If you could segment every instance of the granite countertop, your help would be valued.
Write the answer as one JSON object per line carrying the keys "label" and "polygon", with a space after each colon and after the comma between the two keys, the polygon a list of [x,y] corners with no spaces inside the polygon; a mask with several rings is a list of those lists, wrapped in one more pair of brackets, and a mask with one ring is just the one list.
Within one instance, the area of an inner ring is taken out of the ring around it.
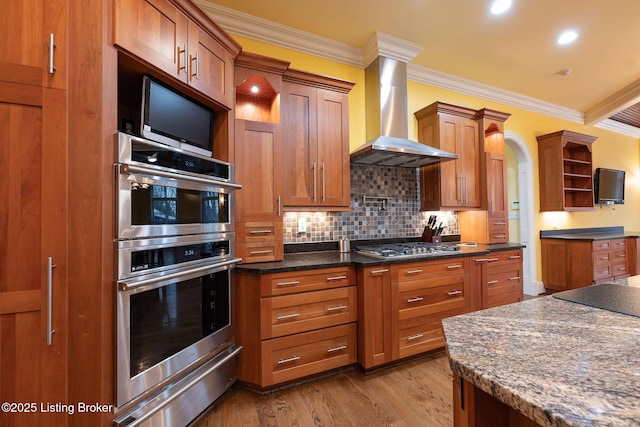
{"label": "granite countertop", "polygon": [[521,248],[525,245],[514,243],[505,243],[507,244],[487,245],[479,244],[472,247],[461,247],[458,251],[435,255],[426,254],[422,257],[384,260],[352,252],[342,253],[336,250],[332,250],[292,253],[286,253],[283,261],[255,263],[238,264],[234,267],[238,270],[261,274],[323,268],[337,267],[351,265],[362,266],[385,265],[400,263],[416,262],[435,259],[441,259],[484,254],[497,251]]}
{"label": "granite countertop", "polygon": [[[451,367],[454,372],[484,391],[542,425],[549,426],[640,426],[640,318],[545,296],[518,303],[444,319],[443,326]],[[639,277],[632,277],[627,282],[631,287],[640,284]]]}
{"label": "granite countertop", "polygon": [[573,240],[604,240],[633,237],[640,237],[640,232],[636,231],[629,231],[619,226],[614,227],[590,228],[578,229],[556,230],[540,230],[540,238],[550,239]]}

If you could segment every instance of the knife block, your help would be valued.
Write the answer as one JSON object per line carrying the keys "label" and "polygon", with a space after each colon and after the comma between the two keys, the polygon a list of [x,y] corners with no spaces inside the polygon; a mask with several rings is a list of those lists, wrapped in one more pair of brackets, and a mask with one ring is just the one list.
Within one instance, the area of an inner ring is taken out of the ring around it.
{"label": "knife block", "polygon": [[427,226],[425,226],[425,227],[422,234],[421,241],[425,242],[436,243],[441,243],[441,236],[437,236],[433,235],[433,230]]}

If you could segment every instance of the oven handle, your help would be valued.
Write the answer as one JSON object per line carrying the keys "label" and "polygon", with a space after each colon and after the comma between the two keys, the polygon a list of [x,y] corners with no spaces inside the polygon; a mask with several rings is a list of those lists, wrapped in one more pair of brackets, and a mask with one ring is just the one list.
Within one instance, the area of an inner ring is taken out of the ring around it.
{"label": "oven handle", "polygon": [[156,277],[133,282],[122,281],[118,281],[118,288],[122,291],[128,291],[143,286],[153,285],[154,283],[165,281],[169,279],[178,278],[187,274],[200,272],[222,267],[238,263],[243,260],[240,258],[235,258],[212,265],[208,265],[181,271]]}
{"label": "oven handle", "polygon": [[129,164],[119,164],[120,169],[119,172],[136,173],[159,176],[165,178],[187,181],[210,185],[215,185],[236,190],[241,189],[242,185],[204,178],[183,174],[160,170],[150,169]]}

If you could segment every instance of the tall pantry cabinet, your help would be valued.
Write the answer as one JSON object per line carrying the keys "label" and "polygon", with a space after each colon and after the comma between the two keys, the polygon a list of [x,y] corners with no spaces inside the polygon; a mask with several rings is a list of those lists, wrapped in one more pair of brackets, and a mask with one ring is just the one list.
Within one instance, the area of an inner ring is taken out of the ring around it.
{"label": "tall pantry cabinet", "polygon": [[50,2],[39,0],[23,0],[4,3],[0,21],[3,34],[0,40],[0,128],[3,138],[0,148],[0,306],[0,401],[17,404],[28,403],[37,407],[16,408],[14,413],[3,408],[0,425],[38,425],[46,423],[65,425],[64,414],[49,416],[40,412],[40,402],[68,402],[67,367],[68,348],[67,289],[68,264],[66,239],[68,206],[67,175],[67,119],[68,115],[67,84],[67,22],[68,10],[65,2]]}

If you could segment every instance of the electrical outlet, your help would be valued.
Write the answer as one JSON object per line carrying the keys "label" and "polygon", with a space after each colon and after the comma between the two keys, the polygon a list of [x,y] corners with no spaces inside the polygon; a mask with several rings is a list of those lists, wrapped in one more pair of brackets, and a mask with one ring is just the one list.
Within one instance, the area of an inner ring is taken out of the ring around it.
{"label": "electrical outlet", "polygon": [[298,221],[298,233],[306,233],[307,229],[307,225],[306,220],[305,218],[299,218]]}

